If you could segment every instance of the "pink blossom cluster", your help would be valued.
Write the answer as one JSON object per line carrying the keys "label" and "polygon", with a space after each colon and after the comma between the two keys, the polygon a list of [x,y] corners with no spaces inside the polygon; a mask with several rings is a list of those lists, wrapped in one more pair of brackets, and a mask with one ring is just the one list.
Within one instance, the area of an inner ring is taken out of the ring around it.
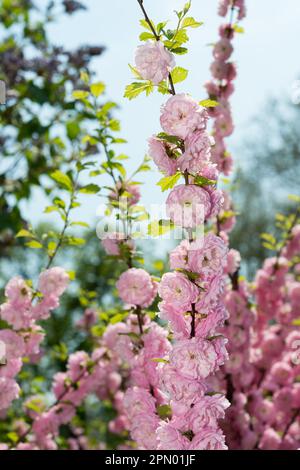
{"label": "pink blossom cluster", "polygon": [[[50,407],[46,406],[45,397],[31,396],[24,403],[24,411],[32,421],[31,427],[20,433],[20,439],[15,449],[22,450],[54,450],[58,448],[56,440],[58,436],[62,425],[67,425],[71,427],[75,436],[69,439],[68,443],[71,450],[82,450],[91,448],[85,436],[80,434],[80,429],[74,428],[72,421],[77,412],[77,408],[83,403],[87,396],[93,393],[103,400],[111,399],[115,407],[120,413],[117,418],[109,423],[109,429],[113,432],[119,433],[128,428],[128,421],[123,411],[123,399],[124,393],[119,389],[122,383],[121,366],[123,359],[120,359],[122,348],[118,349],[118,341],[126,337],[119,334],[126,329],[125,324],[120,324],[109,327],[103,337],[90,355],[83,351],[78,351],[70,355],[65,372],[59,372],[54,375],[52,388],[54,403]],[[102,448],[100,443],[97,448]]]}
{"label": "pink blossom cluster", "polygon": [[172,418],[167,422],[162,423],[157,431],[160,449],[226,449],[224,437],[218,425],[218,420],[223,418],[229,403],[222,394],[212,394],[207,379],[217,371],[227,358],[226,339],[217,332],[228,316],[222,301],[222,297],[227,247],[221,239],[210,232],[205,238],[201,247],[195,247],[187,240],[182,242],[170,255],[170,264],[175,271],[163,275],[159,288],[159,294],[163,301],[159,305],[161,319],[168,320],[174,335],[174,344],[167,358],[167,363],[160,365],[161,381],[162,389],[169,399],[172,411]]}
{"label": "pink blossom cluster", "polygon": [[54,267],[42,272],[39,277],[38,284],[38,289],[35,293],[26,281],[20,277],[16,277],[11,279],[6,286],[5,290],[6,302],[0,306],[0,316],[7,324],[7,328],[0,330],[0,337],[1,345],[4,346],[4,358],[5,364],[0,366],[0,410],[4,410],[8,408],[10,404],[14,399],[18,398],[20,390],[15,378],[22,368],[22,358],[27,357],[33,361],[40,354],[40,343],[44,340],[44,335],[43,331],[36,322],[43,320],[49,317],[51,311],[59,306],[59,299],[67,287],[69,281],[69,277],[65,270],[58,267]]}
{"label": "pink blossom cluster", "polygon": [[[247,289],[244,282],[238,281],[236,289],[229,289],[226,295],[226,304],[230,317],[225,329],[229,340],[229,360],[218,374],[219,385],[233,404],[227,412],[223,426],[230,449],[242,449],[291,450],[299,448],[300,430],[299,374],[300,370],[300,329],[298,325],[300,302],[300,283],[294,259],[300,253],[299,238],[299,226],[295,226],[288,241],[277,257],[267,259],[261,269],[257,272],[252,293]],[[253,297],[250,305],[251,293]]]}
{"label": "pink blossom cluster", "polygon": [[219,16],[225,16],[230,8],[230,22],[221,26],[219,30],[219,41],[214,45],[213,52],[214,61],[211,65],[212,80],[206,83],[205,87],[210,99],[216,101],[220,104],[214,108],[210,108],[210,116],[214,119],[213,132],[213,136],[215,140],[215,144],[212,150],[212,159],[217,165],[219,171],[227,175],[231,172],[232,166],[232,158],[230,154],[226,149],[225,138],[230,136],[233,133],[234,127],[229,99],[234,91],[234,87],[233,82],[236,77],[236,67],[234,63],[229,60],[233,52],[233,48],[232,41],[235,34],[235,30],[233,26],[233,16],[237,12],[237,19],[241,20],[246,16],[245,0],[221,0],[219,6]]}

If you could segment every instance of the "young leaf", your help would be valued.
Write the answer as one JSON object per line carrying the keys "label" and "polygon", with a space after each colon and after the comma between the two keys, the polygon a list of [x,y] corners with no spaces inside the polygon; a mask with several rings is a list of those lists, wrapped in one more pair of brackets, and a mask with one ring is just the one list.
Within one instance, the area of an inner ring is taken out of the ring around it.
{"label": "young leaf", "polygon": [[35,249],[39,249],[43,248],[43,245],[41,243],[36,240],[32,240],[28,242],[25,245],[31,248]]}
{"label": "young leaf", "polygon": [[188,74],[188,70],[185,69],[181,67],[175,67],[171,73],[172,79],[174,84],[184,81],[187,78]]}
{"label": "young leaf", "polygon": [[28,230],[22,229],[16,234],[16,238],[26,237],[30,238],[34,238],[34,235],[30,232]]}
{"label": "young leaf", "polygon": [[180,178],[182,173],[178,172],[175,175],[164,177],[156,184],[159,186],[160,186],[163,192],[169,189],[171,189],[175,186],[177,182]]}
{"label": "young leaf", "polygon": [[142,41],[146,41],[150,39],[155,39],[154,35],[152,34],[154,33],[146,32],[142,32],[139,37],[140,40]]}
{"label": "young leaf", "polygon": [[63,173],[59,170],[57,170],[50,174],[50,176],[51,178],[58,183],[58,185],[70,191],[72,191],[72,186],[73,188],[72,182],[68,175],[67,175]]}
{"label": "young leaf", "polygon": [[92,84],[90,88],[93,96],[98,97],[105,91],[105,84],[102,82],[97,82],[99,83]]}
{"label": "young leaf", "polygon": [[219,106],[219,103],[217,101],[209,99],[207,99],[200,101],[199,104],[200,105],[203,107],[214,107]]}
{"label": "young leaf", "polygon": [[135,68],[129,64],[128,64],[131,71],[135,77],[142,80],[142,77],[136,68]]}
{"label": "young leaf", "polygon": [[145,81],[147,82],[134,82],[126,87],[124,95],[124,97],[129,99],[130,100],[134,99],[135,98],[140,94],[143,92],[145,92],[147,96],[153,91],[153,84],[149,81]]}
{"label": "young leaf", "polygon": [[101,188],[98,185],[94,184],[91,183],[81,188],[79,192],[81,193],[90,194],[95,194],[99,192]]}
{"label": "young leaf", "polygon": [[188,28],[186,27],[196,28],[201,27],[199,26],[203,25],[203,22],[198,22],[192,17],[185,17],[182,23],[182,28]]}
{"label": "young leaf", "polygon": [[153,237],[157,237],[163,235],[167,233],[174,228],[174,224],[169,220],[154,220],[148,225],[147,230],[147,234]]}
{"label": "young leaf", "polygon": [[89,92],[87,91],[79,90],[75,90],[74,92],[73,90],[72,96],[76,99],[81,100],[87,98],[89,96]]}

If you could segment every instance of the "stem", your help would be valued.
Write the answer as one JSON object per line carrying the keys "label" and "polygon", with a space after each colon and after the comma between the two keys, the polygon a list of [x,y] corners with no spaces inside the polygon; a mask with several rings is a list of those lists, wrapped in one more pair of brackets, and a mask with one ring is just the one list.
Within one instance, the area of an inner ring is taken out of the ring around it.
{"label": "stem", "polygon": [[287,433],[288,433],[291,426],[294,422],[300,415],[300,409],[297,409],[292,416],[290,421],[288,423],[284,431],[282,436],[282,440],[286,437]]}
{"label": "stem", "polygon": [[190,338],[194,338],[196,333],[195,326],[196,312],[195,303],[192,303],[192,310],[191,314],[192,318],[191,325],[191,329]]}
{"label": "stem", "polygon": [[137,316],[138,320],[139,330],[141,335],[143,335],[143,326],[142,311],[140,306],[137,306],[136,308],[136,312],[135,312]]}
{"label": "stem", "polygon": [[69,205],[67,210],[65,214],[65,221],[60,235],[59,240],[53,253],[49,257],[48,263],[46,267],[46,270],[50,268],[63,242],[64,236],[67,229],[69,225],[69,216],[73,206],[74,200],[76,196],[77,184],[78,182],[79,172],[77,169],[74,186],[72,191]]}

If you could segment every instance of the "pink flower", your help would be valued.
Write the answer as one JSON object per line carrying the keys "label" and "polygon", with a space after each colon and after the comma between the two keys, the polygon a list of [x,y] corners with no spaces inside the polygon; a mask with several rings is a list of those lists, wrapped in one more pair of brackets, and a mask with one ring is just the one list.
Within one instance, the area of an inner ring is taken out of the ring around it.
{"label": "pink flower", "polygon": [[159,304],[159,312],[160,318],[166,321],[170,322],[171,327],[173,331],[177,338],[185,338],[189,337],[190,331],[191,316],[184,316],[182,310],[178,307],[174,307],[173,303],[161,302]]}
{"label": "pink flower", "polygon": [[0,377],[0,410],[2,410],[8,408],[13,400],[15,400],[19,395],[20,389],[18,385],[15,381],[15,380],[8,378]]}
{"label": "pink flower", "polygon": [[147,41],[145,44],[138,47],[135,58],[136,69],[144,80],[149,80],[153,82],[153,84],[158,85],[162,81],[167,78],[169,73],[175,66],[174,56],[166,49],[161,41]]}
{"label": "pink flower", "polygon": [[158,450],[188,450],[190,444],[189,440],[180,433],[176,427],[174,427],[171,423],[162,421],[157,429],[158,446]]}
{"label": "pink flower", "polygon": [[205,317],[200,319],[196,326],[196,336],[199,337],[205,338],[209,335],[214,335],[219,327],[223,326],[224,322],[228,317],[228,313],[225,309],[223,303],[215,307],[211,310],[209,310]]}
{"label": "pink flower", "polygon": [[233,48],[231,43],[229,39],[227,38],[222,38],[222,39],[218,41],[214,47],[213,52],[213,54],[216,60],[225,61],[230,57],[233,51]]}
{"label": "pink flower", "polygon": [[25,345],[24,341],[22,337],[16,333],[12,331],[7,329],[2,329],[4,330],[0,330],[0,339],[5,345],[5,357],[8,361],[11,359],[16,359],[20,358],[24,355],[25,351]]}
{"label": "pink flower", "polygon": [[209,233],[204,239],[202,248],[198,250],[190,250],[188,256],[188,264],[191,271],[195,272],[200,274],[202,279],[204,278],[208,279],[214,275],[223,272],[226,261],[226,255],[228,250],[225,244],[221,238],[211,233]]}
{"label": "pink flower", "polygon": [[227,255],[227,261],[226,270],[225,268],[226,273],[233,274],[240,268],[241,259],[241,255],[240,254],[237,250],[233,249],[230,249]]}
{"label": "pink flower", "polygon": [[70,378],[72,382],[76,382],[85,374],[87,374],[87,367],[89,359],[89,357],[87,353],[83,351],[78,351],[70,355],[68,362],[68,375]]}
{"label": "pink flower", "polygon": [[231,4],[231,0],[220,0],[219,3],[218,10],[218,14],[223,17],[227,15],[228,9]]}
{"label": "pink flower", "polygon": [[26,283],[21,277],[13,277],[8,283],[5,288],[5,294],[8,299],[13,305],[17,306],[21,306],[22,308],[30,306],[32,298],[32,291]]}
{"label": "pink flower", "polygon": [[190,134],[185,141],[185,151],[183,155],[178,159],[178,164],[181,170],[183,171],[187,170],[192,173],[199,173],[209,162],[211,155],[211,146],[213,141],[207,132],[202,130],[198,130]]}
{"label": "pink flower", "polygon": [[272,428],[267,428],[263,433],[262,437],[259,444],[259,448],[263,450],[278,450],[281,443],[281,438],[279,434]]}
{"label": "pink flower", "polygon": [[208,118],[207,111],[188,95],[184,94],[178,94],[170,98],[162,108],[161,121],[162,128],[167,134],[178,137],[182,139],[187,139],[188,135],[199,129],[205,129],[207,120]]}
{"label": "pink flower", "polygon": [[191,304],[197,302],[199,288],[194,284],[183,274],[178,272],[172,273],[167,273],[163,275],[161,281],[159,285],[158,291],[161,298],[166,302],[171,304],[176,308],[181,309],[183,313],[191,308]]}
{"label": "pink flower", "polygon": [[217,351],[215,342],[193,337],[192,339],[181,340],[174,344],[173,349],[170,354],[170,363],[181,375],[189,379],[204,379],[213,372],[224,362],[224,358],[218,349]]}
{"label": "pink flower", "polygon": [[159,369],[160,380],[161,386],[163,391],[168,394],[171,400],[175,400],[177,402],[183,402],[187,407],[194,403],[202,396],[206,390],[206,384],[198,380],[192,379],[188,379],[180,374],[180,372],[168,364],[163,364]]}
{"label": "pink flower", "polygon": [[277,384],[281,385],[285,385],[291,381],[292,379],[292,370],[291,366],[287,363],[286,363],[282,361],[280,362],[276,362],[272,367],[270,371],[270,373],[273,379]]}
{"label": "pink flower", "polygon": [[69,276],[66,271],[62,268],[58,267],[54,267],[42,272],[39,276],[39,280],[38,287],[39,291],[43,293],[45,297],[46,296],[50,296],[52,295],[56,297],[60,297],[66,289],[68,285],[70,280]]}
{"label": "pink flower", "polygon": [[236,68],[234,64],[230,62],[224,62],[217,60],[212,63],[212,64],[210,68],[212,74],[215,79],[220,80],[229,80],[229,81],[233,80],[236,76]]}
{"label": "pink flower", "polygon": [[210,428],[205,428],[194,437],[189,447],[189,450],[227,450],[227,447],[225,443],[225,437],[220,429]]}
{"label": "pink flower", "polygon": [[190,248],[190,244],[187,240],[183,240],[175,249],[171,251],[170,256],[170,267],[172,270],[179,269],[187,269],[188,255]]}
{"label": "pink flower", "polygon": [[31,331],[22,333],[25,343],[25,355],[28,356],[35,355],[40,353],[40,345],[43,340],[45,336],[45,334],[42,329],[38,326],[37,325],[33,325],[30,330]]}
{"label": "pink flower", "polygon": [[9,378],[7,379],[12,379],[19,373],[22,368],[23,363],[21,358],[17,358],[19,359],[10,359],[7,363],[6,365],[1,365],[0,370],[0,377]]}
{"label": "pink flower", "polygon": [[161,172],[169,176],[175,174],[177,170],[178,164],[176,161],[176,155],[172,151],[172,145],[154,136],[149,139],[149,154]]}
{"label": "pink flower", "polygon": [[146,415],[148,414],[139,416],[137,420],[132,424],[131,429],[131,434],[132,438],[136,441],[139,447],[143,450],[157,450],[157,442],[156,431],[159,424],[159,418],[155,415]]}
{"label": "pink flower", "polygon": [[156,410],[154,397],[145,389],[137,387],[128,388],[125,393],[123,403],[124,408],[131,420],[136,416],[139,416],[144,414],[149,415],[153,414]]}
{"label": "pink flower", "polygon": [[212,396],[204,396],[191,408],[186,417],[188,422],[188,426],[195,434],[199,433],[206,427],[213,428],[217,428],[218,422],[219,419],[223,419],[225,416],[225,411],[230,405],[229,401],[221,394],[217,394]]}
{"label": "pink flower", "polygon": [[210,196],[206,190],[196,185],[177,185],[170,193],[166,202],[167,209],[167,214],[174,223],[175,225],[187,228],[194,228],[202,224],[203,224],[211,210],[211,200]]}
{"label": "pink flower", "polygon": [[131,268],[122,274],[117,282],[117,286],[119,293],[120,298],[126,303],[133,305],[138,305],[142,307],[148,307],[153,301],[155,297],[157,292],[157,288],[156,284],[152,281],[151,277],[144,269]]}
{"label": "pink flower", "polygon": [[101,243],[104,249],[108,255],[112,255],[116,256],[120,255],[120,245],[125,243],[128,244],[129,248],[133,248],[133,244],[130,240],[130,244],[126,239],[126,235],[124,233],[120,232],[108,232],[110,233],[105,233],[101,240]]}

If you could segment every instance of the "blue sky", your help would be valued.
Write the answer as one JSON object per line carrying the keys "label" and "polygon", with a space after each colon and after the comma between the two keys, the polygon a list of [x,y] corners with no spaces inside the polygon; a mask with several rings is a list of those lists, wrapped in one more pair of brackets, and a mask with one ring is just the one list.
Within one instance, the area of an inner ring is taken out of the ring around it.
{"label": "blue sky", "polygon": [[[132,102],[123,98],[124,87],[131,81],[131,73],[127,63],[133,63],[134,52],[138,44],[138,36],[141,31],[139,24],[141,14],[136,0],[87,0],[88,11],[81,12],[69,17],[64,16],[49,29],[53,42],[73,48],[81,44],[101,44],[106,46],[106,52],[93,64],[98,79],[107,83],[107,98],[116,101],[121,105],[118,115],[122,122],[122,136],[128,140],[128,144],[122,150],[131,156],[130,168],[134,168],[143,157],[147,149],[147,138],[159,130],[159,107],[165,99],[162,95],[154,94],[148,98],[140,97]],[[299,42],[300,31],[299,27],[300,9],[300,0],[287,0],[283,2],[271,0],[247,0],[248,14],[243,23],[245,34],[236,35],[234,58],[238,68],[238,78],[236,82],[236,91],[232,101],[233,112],[236,129],[234,136],[229,140],[229,147],[233,150],[247,133],[247,127],[251,118],[260,112],[267,97],[273,95],[285,97],[290,96],[293,84],[300,70],[299,57],[296,46]],[[208,45],[216,40],[218,27],[222,19],[216,15],[218,0],[193,0],[191,14],[205,23],[202,27],[191,32],[190,53],[185,56],[177,56],[177,64],[190,70],[188,78],[182,85],[177,87],[178,91],[186,91],[198,99],[206,98],[202,83],[210,78],[211,49]],[[156,22],[174,18],[173,10],[181,8],[185,0],[145,0],[145,5],[150,15]],[[161,202],[161,192],[155,184],[159,177],[158,172],[145,176],[147,184],[143,188],[143,202]],[[90,199],[84,211],[85,219],[94,219],[97,204],[97,199],[92,204]],[[35,203],[34,218],[40,219]],[[243,155],[233,155],[238,161]]]}

